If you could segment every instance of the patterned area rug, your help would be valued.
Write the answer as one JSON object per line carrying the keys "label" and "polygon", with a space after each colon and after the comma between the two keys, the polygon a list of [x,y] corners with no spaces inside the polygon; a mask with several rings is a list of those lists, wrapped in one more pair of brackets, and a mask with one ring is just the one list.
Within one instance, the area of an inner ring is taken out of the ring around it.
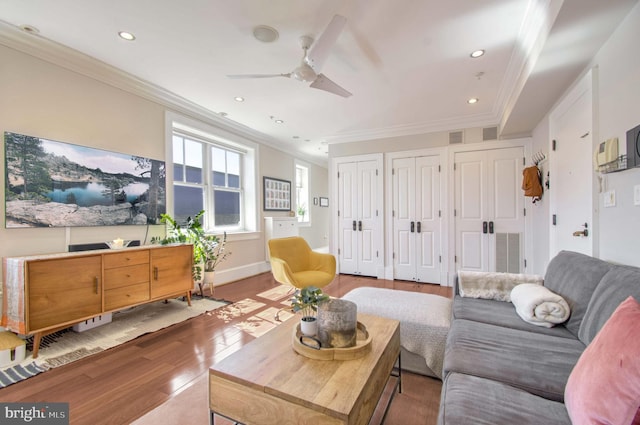
{"label": "patterned area rug", "polygon": [[[24,361],[17,365],[0,370],[0,389],[52,368],[58,367],[134,339],[147,333],[151,333],[229,304],[228,302],[193,296],[192,301],[192,306],[188,307],[185,302],[179,299],[172,299],[165,303],[161,301],[130,308],[113,314],[112,322],[83,332],[75,332],[69,328],[44,337],[40,347],[38,358],[34,360],[29,350]],[[28,340],[26,349],[30,350],[32,343]]]}

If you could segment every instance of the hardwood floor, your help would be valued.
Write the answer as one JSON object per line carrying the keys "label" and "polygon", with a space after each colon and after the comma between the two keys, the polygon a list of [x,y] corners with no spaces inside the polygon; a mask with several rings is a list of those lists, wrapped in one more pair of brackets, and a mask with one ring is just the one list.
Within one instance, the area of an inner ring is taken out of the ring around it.
{"label": "hardwood floor", "polygon": [[[0,390],[0,401],[5,402],[69,402],[71,424],[128,424],[174,397],[207,373],[210,366],[254,339],[256,334],[241,325],[251,316],[255,327],[261,313],[265,314],[284,307],[282,298],[274,301],[258,297],[257,294],[279,286],[270,273],[266,273],[216,288],[215,297],[234,302],[249,299],[258,301],[244,312],[239,309],[230,314],[215,314],[218,310],[139,338],[114,348],[41,374]],[[386,420],[386,424],[436,424],[441,381],[405,372],[403,376],[403,392],[394,398]],[[434,294],[451,297],[451,288],[410,282],[392,281],[345,275],[339,275],[324,291],[338,298],[356,287],[365,286],[381,287]],[[257,327],[263,331],[274,325],[266,320]],[[192,409],[191,405],[184,405],[185,410]]]}

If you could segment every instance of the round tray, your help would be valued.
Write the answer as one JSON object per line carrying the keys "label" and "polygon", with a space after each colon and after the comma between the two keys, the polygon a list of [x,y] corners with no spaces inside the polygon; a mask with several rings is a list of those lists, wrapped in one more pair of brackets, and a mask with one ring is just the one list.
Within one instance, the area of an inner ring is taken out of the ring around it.
{"label": "round tray", "polygon": [[[357,333],[356,344],[354,347],[342,348],[316,348],[308,346],[302,343],[300,339],[302,335],[299,324],[295,327],[292,336],[292,341],[293,349],[298,353],[306,357],[317,360],[351,360],[359,358],[370,352],[372,339],[363,323],[357,321]],[[311,342],[313,342],[312,338],[306,338]]]}

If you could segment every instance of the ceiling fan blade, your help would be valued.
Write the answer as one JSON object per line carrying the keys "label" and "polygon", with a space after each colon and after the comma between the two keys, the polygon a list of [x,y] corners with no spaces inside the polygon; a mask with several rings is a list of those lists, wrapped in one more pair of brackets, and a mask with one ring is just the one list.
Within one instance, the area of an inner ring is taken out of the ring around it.
{"label": "ceiling fan blade", "polygon": [[314,82],[310,86],[310,87],[322,90],[344,97],[349,97],[353,94],[346,90],[332,81],[323,74],[319,74]]}
{"label": "ceiling fan blade", "polygon": [[319,73],[330,52],[342,31],[347,21],[346,17],[339,15],[335,15],[324,31],[311,47],[306,57],[306,62],[313,68],[316,73]]}
{"label": "ceiling fan blade", "polygon": [[245,74],[227,75],[228,78],[235,79],[246,79],[265,78],[284,77],[289,78],[291,77],[291,73],[287,73],[285,74]]}

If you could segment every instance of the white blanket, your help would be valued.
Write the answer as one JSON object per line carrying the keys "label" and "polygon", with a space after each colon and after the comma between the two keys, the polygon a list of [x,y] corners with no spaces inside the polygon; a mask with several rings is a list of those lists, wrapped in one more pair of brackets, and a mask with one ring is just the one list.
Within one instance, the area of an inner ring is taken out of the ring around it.
{"label": "white blanket", "polygon": [[451,309],[452,301],[442,296],[382,288],[360,287],[349,292],[343,298],[356,303],[358,313],[364,313],[400,320],[400,345],[410,352],[423,356],[427,366],[436,376],[442,379],[443,360],[446,340],[450,325]]}
{"label": "white blanket", "polygon": [[511,301],[510,296],[512,289],[517,285],[524,283],[534,283],[539,285],[543,285],[543,277],[538,275],[492,272],[458,271],[458,289],[460,296],[464,297],[475,298],[489,299],[508,302]]}
{"label": "white blanket", "polygon": [[533,284],[520,284],[513,288],[511,295],[511,300],[515,307],[518,315],[525,321],[534,325],[550,328],[556,324],[564,323],[569,317],[570,313],[570,309],[566,301],[559,295],[554,293],[544,286]]}

